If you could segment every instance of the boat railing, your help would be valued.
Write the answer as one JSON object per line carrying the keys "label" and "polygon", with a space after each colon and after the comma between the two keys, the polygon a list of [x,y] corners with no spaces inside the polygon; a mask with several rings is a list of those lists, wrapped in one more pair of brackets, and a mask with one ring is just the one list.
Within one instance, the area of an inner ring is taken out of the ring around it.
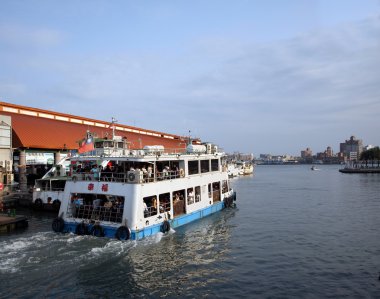
{"label": "boat railing", "polygon": [[154,156],[159,156],[163,155],[168,156],[174,156],[183,154],[187,154],[186,149],[182,148],[166,148],[163,150],[141,149],[136,149],[106,148],[98,148],[91,151],[80,154],[80,157],[110,157],[131,156],[135,157]]}
{"label": "boat railing", "polygon": [[40,187],[38,186],[34,188],[35,191],[44,192],[50,191],[53,192],[62,192],[64,191],[64,187],[54,188],[44,187]]}
{"label": "boat railing", "polygon": [[345,164],[345,168],[358,169],[379,169],[380,167],[380,160],[363,160],[359,161],[350,161]]}
{"label": "boat railing", "polygon": [[130,183],[150,183],[160,181],[177,179],[184,176],[184,172],[180,170],[170,170],[158,172],[150,173],[139,170],[132,170],[134,171],[120,172],[101,172],[95,175],[90,173],[75,173],[71,175],[71,181],[96,181],[107,182]]}
{"label": "boat railing", "polygon": [[77,204],[73,202],[68,205],[67,216],[75,218],[80,220],[101,221],[105,221],[117,223],[121,223],[122,221],[123,207],[109,207],[101,206],[95,207],[92,205],[83,205]]}

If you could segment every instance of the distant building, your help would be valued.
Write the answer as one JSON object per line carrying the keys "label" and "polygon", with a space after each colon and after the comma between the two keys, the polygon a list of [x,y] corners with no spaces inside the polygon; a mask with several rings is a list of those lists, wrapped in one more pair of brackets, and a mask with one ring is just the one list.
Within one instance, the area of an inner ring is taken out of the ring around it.
{"label": "distant building", "polygon": [[333,157],[333,151],[331,147],[329,146],[328,146],[325,152],[325,156],[326,158],[330,158]]}
{"label": "distant building", "polygon": [[313,157],[312,156],[312,150],[310,148],[306,148],[306,150],[301,151],[301,158],[305,159]]}
{"label": "distant building", "polygon": [[344,143],[340,143],[340,152],[343,153],[343,154],[345,158],[350,160],[351,161],[358,160],[363,150],[363,144],[362,140],[354,138],[356,137],[352,135],[348,141],[347,139]]}
{"label": "distant building", "polygon": [[260,154],[259,158],[254,161],[258,164],[271,165],[294,164],[298,163],[298,162],[293,156],[285,154],[286,155],[278,155],[264,154]]}

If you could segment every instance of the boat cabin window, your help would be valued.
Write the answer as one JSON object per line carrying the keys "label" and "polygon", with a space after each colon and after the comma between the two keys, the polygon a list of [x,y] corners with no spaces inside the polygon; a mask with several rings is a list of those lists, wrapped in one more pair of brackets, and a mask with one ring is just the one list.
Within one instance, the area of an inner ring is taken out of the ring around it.
{"label": "boat cabin window", "polygon": [[159,209],[160,213],[170,211],[170,193],[159,194]]}
{"label": "boat cabin window", "polygon": [[202,160],[200,161],[201,165],[201,173],[211,172],[210,171],[210,165],[209,160]]}
{"label": "boat cabin window", "polygon": [[211,171],[219,171],[219,160],[217,159],[212,159],[211,162]]}
{"label": "boat cabin window", "polygon": [[222,185],[222,193],[225,193],[229,191],[228,184],[229,183],[225,180],[223,180]]}
{"label": "boat cabin window", "polygon": [[188,188],[187,191],[187,204],[190,205],[194,203],[195,202],[194,195],[194,191],[193,189],[195,188]]}
{"label": "boat cabin window", "polygon": [[179,169],[179,163],[177,162],[169,161],[166,161],[162,162],[156,162],[157,175],[157,179],[160,180],[172,179],[179,178],[180,174]]}
{"label": "boat cabin window", "polygon": [[195,187],[195,202],[200,202],[201,200],[201,191],[200,186],[196,186],[198,187]]}
{"label": "boat cabin window", "polygon": [[63,191],[65,186],[66,182],[65,180],[52,180],[51,183],[51,190],[54,191]]}
{"label": "boat cabin window", "polygon": [[72,193],[70,202],[67,213],[73,217],[84,220],[99,221],[106,221],[118,223],[121,223],[123,214],[125,198],[121,196],[98,194],[76,193]]}
{"label": "boat cabin window", "polygon": [[186,213],[185,198],[185,189],[181,189],[183,190],[178,190],[173,192],[172,194],[173,198],[173,211],[174,217],[179,216],[177,215],[185,214]]}
{"label": "boat cabin window", "polygon": [[212,198],[214,202],[219,201],[220,201],[220,182],[216,182],[208,184],[208,188],[209,198]]}
{"label": "boat cabin window", "polygon": [[156,215],[157,215],[157,204],[158,206],[157,198],[154,194],[153,196],[148,196],[143,198],[143,204],[144,214],[144,218],[150,217]]}
{"label": "boat cabin window", "polygon": [[188,171],[189,175],[198,174],[199,172],[199,165],[198,161],[188,161]]}

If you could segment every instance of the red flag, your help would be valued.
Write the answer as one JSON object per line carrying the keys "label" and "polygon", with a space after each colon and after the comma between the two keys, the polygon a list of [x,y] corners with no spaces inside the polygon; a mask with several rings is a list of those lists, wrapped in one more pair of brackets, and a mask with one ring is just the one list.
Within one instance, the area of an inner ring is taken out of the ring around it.
{"label": "red flag", "polygon": [[83,140],[79,149],[78,150],[79,153],[85,153],[94,150],[94,145],[93,138],[91,137],[89,137],[84,140]]}

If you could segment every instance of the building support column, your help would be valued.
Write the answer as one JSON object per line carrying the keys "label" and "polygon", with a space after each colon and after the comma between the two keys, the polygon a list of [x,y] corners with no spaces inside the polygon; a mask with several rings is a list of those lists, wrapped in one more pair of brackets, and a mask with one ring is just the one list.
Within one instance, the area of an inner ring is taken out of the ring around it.
{"label": "building support column", "polygon": [[20,191],[23,192],[27,192],[27,185],[26,166],[26,154],[25,150],[21,150],[20,152],[19,159],[19,166],[18,164],[19,170],[19,183]]}
{"label": "building support column", "polygon": [[59,163],[58,162],[61,160],[61,156],[59,151],[57,152],[55,152],[54,155],[54,163],[55,165]]}

